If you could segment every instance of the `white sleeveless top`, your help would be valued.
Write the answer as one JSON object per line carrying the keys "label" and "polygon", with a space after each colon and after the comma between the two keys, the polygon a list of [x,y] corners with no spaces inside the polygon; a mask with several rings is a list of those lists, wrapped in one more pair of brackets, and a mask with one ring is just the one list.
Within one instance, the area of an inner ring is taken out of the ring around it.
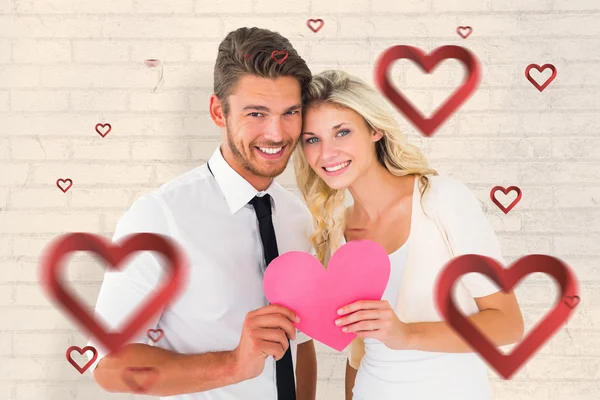
{"label": "white sleeveless top", "polygon": [[[429,352],[418,350],[392,350],[377,339],[364,338],[364,356],[360,360],[353,391],[353,400],[492,400],[492,391],[485,362],[475,353],[453,353]],[[414,274],[405,274],[410,247],[414,248],[419,245],[411,242],[420,239],[416,225],[412,225],[409,237],[405,244],[390,255],[390,277],[381,300],[387,300],[397,314],[401,316],[403,310],[398,310],[399,305],[414,310],[421,298],[434,290],[433,282],[415,280]],[[398,303],[402,287],[409,287],[414,295]],[[499,290],[486,283],[480,282],[490,293]],[[424,257],[417,257],[417,270],[423,268]],[[425,312],[423,320],[431,320]],[[342,246],[346,241],[342,237]],[[405,323],[407,318],[401,318]],[[403,304],[408,300],[409,304]]]}
{"label": "white sleeveless top", "polygon": [[[364,338],[365,354],[360,363],[353,390],[353,400],[491,400],[492,394],[485,364],[474,353],[451,353],[429,352],[414,350],[393,350],[378,340],[370,338]],[[404,245],[389,255],[391,268],[389,280],[381,299],[389,302],[396,312],[396,301],[407,259],[409,238]]]}

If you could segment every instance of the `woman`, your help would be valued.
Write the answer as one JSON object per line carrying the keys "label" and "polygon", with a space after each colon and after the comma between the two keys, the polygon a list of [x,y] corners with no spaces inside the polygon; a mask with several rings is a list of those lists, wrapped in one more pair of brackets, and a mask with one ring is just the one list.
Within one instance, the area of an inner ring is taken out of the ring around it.
{"label": "woman", "polygon": [[[346,398],[358,400],[437,399],[483,400],[492,398],[486,364],[443,319],[437,310],[434,294],[436,279],[445,264],[459,254],[482,254],[493,258],[505,266],[497,239],[476,198],[465,185],[452,178],[440,176],[428,166],[423,153],[407,141],[402,133],[391,109],[379,93],[360,80],[340,71],[326,71],[313,78],[304,112],[303,131],[294,158],[297,182],[315,222],[315,229],[310,238],[318,259],[326,266],[331,255],[347,241],[367,239],[379,243],[389,254],[391,265],[390,280],[380,301],[359,301],[342,308],[338,322],[340,328],[358,335],[351,345],[346,370]],[[514,294],[501,291],[489,278],[476,272],[462,276],[455,287],[454,303],[497,347],[518,342],[523,334],[523,318]],[[353,204],[346,209],[345,189],[351,193]]]}

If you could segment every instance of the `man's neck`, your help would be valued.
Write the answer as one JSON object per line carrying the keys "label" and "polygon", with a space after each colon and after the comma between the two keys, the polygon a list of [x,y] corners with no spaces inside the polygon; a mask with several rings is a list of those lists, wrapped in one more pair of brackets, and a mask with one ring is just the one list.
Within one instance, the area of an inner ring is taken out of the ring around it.
{"label": "man's neck", "polygon": [[220,151],[223,157],[230,167],[235,171],[253,186],[256,190],[261,191],[265,191],[271,184],[274,178],[259,176],[246,169],[239,163],[237,161],[229,149],[221,145],[220,147]]}

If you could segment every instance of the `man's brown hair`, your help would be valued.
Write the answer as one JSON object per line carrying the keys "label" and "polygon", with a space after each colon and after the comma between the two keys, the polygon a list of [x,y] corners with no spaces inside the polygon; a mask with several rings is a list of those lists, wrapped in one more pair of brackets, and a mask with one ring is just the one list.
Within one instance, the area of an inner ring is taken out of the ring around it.
{"label": "man's brown hair", "polygon": [[[214,92],[223,104],[223,111],[226,117],[229,110],[228,97],[241,77],[246,74],[250,74],[266,78],[275,78],[287,76],[295,77],[299,81],[302,95],[302,101],[304,105],[308,85],[313,77],[305,61],[301,58],[288,40],[278,33],[255,27],[249,28],[243,27],[229,33],[219,46],[214,71]],[[270,56],[274,50],[280,51],[285,50],[288,54],[287,58],[280,64]]]}

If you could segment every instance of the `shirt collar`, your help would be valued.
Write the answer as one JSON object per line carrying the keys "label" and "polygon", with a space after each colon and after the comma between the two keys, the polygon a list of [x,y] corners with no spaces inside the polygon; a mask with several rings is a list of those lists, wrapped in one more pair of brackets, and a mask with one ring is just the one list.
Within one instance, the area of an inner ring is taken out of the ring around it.
{"label": "shirt collar", "polygon": [[248,204],[251,199],[258,195],[259,197],[268,193],[274,200],[271,202],[273,215],[275,214],[277,199],[277,188],[278,184],[273,180],[269,187],[263,191],[258,191],[244,178],[233,169],[224,158],[219,145],[214,152],[208,162],[211,170],[227,202],[232,214],[234,214],[243,207]]}

